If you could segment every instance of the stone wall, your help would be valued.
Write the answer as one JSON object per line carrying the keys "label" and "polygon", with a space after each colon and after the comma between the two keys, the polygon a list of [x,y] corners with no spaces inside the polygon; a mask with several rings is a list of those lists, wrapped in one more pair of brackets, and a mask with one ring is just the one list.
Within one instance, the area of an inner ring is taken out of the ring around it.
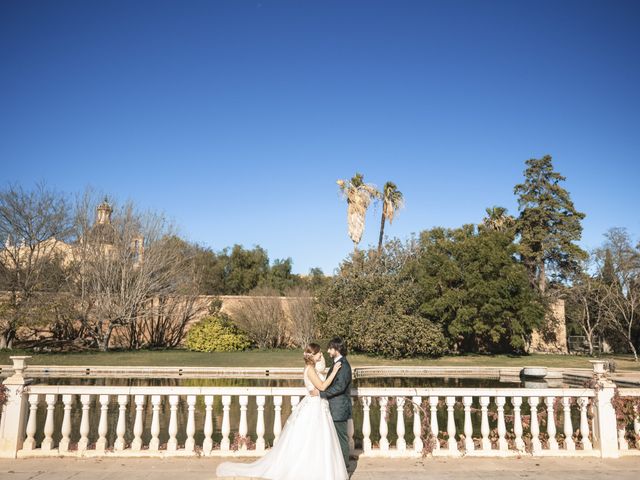
{"label": "stone wall", "polygon": [[534,353],[567,354],[568,352],[566,329],[565,306],[565,301],[561,299],[557,299],[550,307],[550,311],[547,315],[545,321],[545,325],[539,330],[533,332],[529,352]]}

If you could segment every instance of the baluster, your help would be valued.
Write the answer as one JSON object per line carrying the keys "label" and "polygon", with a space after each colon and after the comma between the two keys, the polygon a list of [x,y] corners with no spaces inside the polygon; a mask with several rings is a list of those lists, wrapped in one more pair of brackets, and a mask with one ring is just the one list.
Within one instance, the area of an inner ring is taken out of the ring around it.
{"label": "baluster", "polygon": [[465,446],[465,450],[468,452],[474,451],[475,447],[473,439],[473,429],[471,417],[471,408],[473,400],[473,397],[469,396],[465,396],[463,399],[464,412],[465,416],[464,424]]}
{"label": "baluster", "polygon": [[96,451],[100,452],[104,452],[106,445],[107,441],[106,437],[108,429],[108,424],[107,420],[108,411],[109,395],[99,395],[100,409],[100,414],[98,428],[98,433],[99,437],[96,443]]}
{"label": "baluster", "polygon": [[523,433],[523,430],[521,414],[522,397],[513,397],[511,399],[514,409],[514,423],[515,445],[517,450],[521,452],[525,451],[525,444],[522,437]]}
{"label": "baluster", "polygon": [[380,450],[384,452],[389,450],[389,442],[387,438],[388,432],[387,417],[387,413],[388,397],[379,397],[380,415],[380,420],[379,427],[380,439],[379,443],[380,447]]}
{"label": "baluster", "polygon": [[152,407],[152,419],[150,431],[151,435],[151,439],[149,445],[149,451],[158,451],[159,447],[159,441],[160,423],[159,418],[161,399],[161,395],[151,395]]}
{"label": "baluster", "polygon": [[481,415],[481,432],[482,438],[481,443],[483,451],[491,450],[491,443],[489,437],[490,430],[489,426],[488,417],[488,406],[490,401],[490,397],[485,396],[480,397]]}
{"label": "baluster", "polygon": [[619,450],[623,451],[627,451],[629,449],[628,444],[628,443],[625,437],[626,433],[626,427],[624,424],[622,427],[618,428],[618,436]]}
{"label": "baluster", "polygon": [[23,450],[33,450],[35,447],[35,436],[37,425],[37,410],[39,398],[39,394],[29,394],[28,399],[30,407],[28,420],[26,428],[26,433],[27,437],[23,444]]}
{"label": "baluster", "polygon": [[73,396],[70,394],[66,394],[62,396],[63,400],[64,408],[63,420],[61,428],[61,433],[62,437],[59,444],[59,452],[67,452],[69,447],[69,438],[71,430],[71,413]]}
{"label": "baluster", "polygon": [[257,416],[256,433],[257,437],[256,442],[256,451],[265,451],[265,441],[264,437],[265,431],[264,414],[265,396],[256,396],[257,412]]}
{"label": "baluster", "polygon": [[539,399],[538,397],[529,397],[528,402],[530,406],[531,410],[531,422],[530,429],[532,437],[532,453],[534,454],[539,453],[542,449],[542,447],[539,436],[539,427],[537,407],[538,407]]}
{"label": "baluster", "polygon": [[283,396],[276,396],[273,398],[274,406],[274,417],[273,432],[274,436],[273,445],[275,445],[279,438],[282,428],[281,412],[283,401]]}
{"label": "baluster", "polygon": [[422,453],[424,446],[423,441],[421,437],[422,433],[422,429],[420,413],[421,413],[420,407],[422,403],[422,397],[418,396],[412,397],[414,418],[413,419],[413,430],[414,438],[413,449],[415,453]]}
{"label": "baluster", "polygon": [[244,441],[247,436],[248,431],[247,416],[248,396],[239,396],[240,411],[240,415],[239,426],[238,434],[241,440],[241,444],[239,450],[243,451],[247,450],[246,440]]}
{"label": "baluster", "polygon": [[[352,455],[355,450],[355,446],[354,437],[355,430],[354,425],[353,418],[349,418],[347,421],[347,432],[349,449],[350,455],[351,453]],[[351,396],[350,400],[352,409],[353,409],[353,399]]]}
{"label": "baluster", "polygon": [[131,445],[131,449],[134,451],[140,451],[142,448],[143,419],[143,414],[145,399],[145,395],[138,394],[134,396],[135,408],[135,415],[134,426],[133,430],[134,438]]}
{"label": "baluster", "polygon": [[370,453],[372,449],[372,445],[370,437],[371,432],[370,413],[370,408],[372,401],[372,397],[366,396],[362,397],[363,411],[363,424],[362,428],[363,438],[363,453],[366,454]]}
{"label": "baluster", "polygon": [[298,396],[291,396],[290,398],[290,402],[292,409],[291,413],[293,414],[300,402],[300,397]]}
{"label": "baluster", "polygon": [[405,428],[404,417],[404,413],[405,397],[397,397],[396,400],[397,411],[396,430],[397,438],[396,445],[396,449],[400,452],[406,451]]}
{"label": "baluster", "polygon": [[558,444],[556,437],[556,427],[555,422],[554,407],[555,397],[546,397],[545,402],[547,406],[547,431],[549,438],[549,449],[554,451],[559,449]]}
{"label": "baluster", "polygon": [[574,432],[571,417],[571,412],[570,397],[564,396],[562,400],[563,406],[563,414],[564,418],[563,427],[563,431],[565,438],[565,442],[566,450],[571,451],[575,451],[575,443],[573,439],[573,434]]}
{"label": "baluster", "polygon": [[437,416],[438,396],[429,396],[430,414],[430,425],[431,433],[433,437],[434,446],[433,447],[434,450],[440,450],[440,444],[438,439],[439,433],[439,429]]}
{"label": "baluster", "polygon": [[114,444],[114,450],[119,451],[124,450],[125,445],[124,434],[125,436],[126,426],[125,420],[126,416],[126,407],[128,400],[128,395],[118,395],[117,399],[119,407],[118,417],[116,429],[116,433],[117,437]]}
{"label": "baluster", "polygon": [[221,450],[227,452],[230,450],[230,441],[229,437],[230,433],[230,412],[231,396],[226,395],[222,396],[223,414],[223,419],[221,429],[222,436],[221,443]]}
{"label": "baluster", "polygon": [[458,453],[458,450],[456,438],[456,428],[454,416],[455,396],[447,396],[446,398],[447,412],[448,416],[447,420],[448,448],[449,452],[453,452]]}
{"label": "baluster", "polygon": [[210,395],[206,395],[204,398],[205,406],[205,415],[203,433],[204,433],[203,450],[204,455],[210,455],[213,448],[213,442],[212,438],[213,430],[213,421],[212,412],[214,396]]}
{"label": "baluster", "polygon": [[186,429],[186,433],[187,437],[185,441],[185,451],[190,452],[195,451],[195,441],[194,437],[195,431],[195,415],[196,395],[188,395],[187,398],[188,413]]}
{"label": "baluster", "polygon": [[54,411],[57,395],[53,394],[46,394],[45,397],[47,406],[46,411],[46,417],[44,427],[44,438],[41,445],[41,449],[44,451],[48,451],[52,449],[53,445],[53,441],[52,437],[54,429]]}
{"label": "baluster", "polygon": [[169,439],[167,443],[167,451],[177,451],[177,410],[179,399],[179,395],[169,395],[170,412],[170,416],[168,429]]}
{"label": "baluster", "polygon": [[80,396],[82,406],[82,410],[80,426],[80,439],[78,443],[78,451],[82,452],[86,450],[88,445],[88,436],[90,429],[89,416],[91,397],[91,395],[84,394]]}
{"label": "baluster", "polygon": [[589,438],[589,425],[587,411],[589,401],[588,397],[581,397],[577,400],[580,407],[580,427],[581,441],[584,451],[592,451],[592,444]]}
{"label": "baluster", "polygon": [[506,429],[504,412],[504,408],[506,401],[505,397],[501,396],[495,398],[497,408],[498,416],[497,428],[498,432],[498,448],[500,451],[504,451],[508,450],[508,444],[506,438]]}

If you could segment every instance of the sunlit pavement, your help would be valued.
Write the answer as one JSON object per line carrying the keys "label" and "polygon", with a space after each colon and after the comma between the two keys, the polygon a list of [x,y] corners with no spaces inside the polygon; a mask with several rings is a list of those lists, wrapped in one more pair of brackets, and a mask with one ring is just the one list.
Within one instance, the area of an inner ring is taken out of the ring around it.
{"label": "sunlit pavement", "polygon": [[[397,479],[401,480],[424,479],[462,480],[477,479],[547,479],[560,480],[611,479],[640,479],[640,456],[605,461],[593,458],[512,458],[506,459],[472,458],[450,459],[441,458],[420,460],[400,459],[360,459],[351,478],[355,480],[379,480]],[[10,480],[44,479],[51,480],[105,480],[109,479],[128,480],[157,479],[176,480],[215,479],[215,467],[223,459],[213,458],[177,458],[161,459],[139,458],[96,458],[92,459],[32,458],[33,459],[0,460],[0,478]]]}

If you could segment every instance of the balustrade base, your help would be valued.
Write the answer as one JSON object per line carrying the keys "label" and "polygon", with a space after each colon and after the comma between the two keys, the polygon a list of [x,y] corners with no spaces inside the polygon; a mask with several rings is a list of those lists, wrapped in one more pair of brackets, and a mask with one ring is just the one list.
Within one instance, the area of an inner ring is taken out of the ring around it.
{"label": "balustrade base", "polygon": [[[45,451],[38,449],[32,450],[21,450],[17,452],[17,458],[51,457],[70,457],[81,458],[110,457],[139,457],[160,458],[183,457],[196,457],[200,456],[207,457],[244,458],[252,457],[256,458],[265,455],[264,451],[249,450],[243,451],[226,451],[214,450],[208,453],[180,450],[173,451],[159,450],[160,451],[142,450],[137,451],[129,450],[115,451],[109,450],[103,451],[89,450],[79,451],[75,450],[64,452],[60,452],[56,450]],[[16,458],[15,456],[10,458]]]}
{"label": "balustrade base", "polygon": [[[195,457],[256,458],[264,455],[265,451],[250,450],[242,451],[226,451],[214,450],[209,453],[197,452],[181,450],[171,451],[162,450],[158,451],[143,450],[137,451],[128,450],[116,451],[109,450],[103,451],[89,450],[60,452],[56,450],[45,450],[35,449],[17,451],[17,458],[52,457],[70,457],[81,458],[110,457],[143,457],[152,458]],[[485,457],[499,458],[516,457],[600,457],[600,450],[594,450],[586,451],[582,450],[570,451],[563,450],[551,451],[546,450],[534,453],[524,452],[513,450],[476,450],[468,452],[462,451],[450,451],[443,448],[430,453],[427,457],[447,458],[468,457],[480,458]],[[400,451],[393,448],[387,451],[373,450],[366,453],[360,450],[356,450],[353,455],[359,458],[423,458],[422,454],[412,450]],[[640,450],[632,449],[621,452],[621,456],[640,456]]]}
{"label": "balustrade base", "polygon": [[376,449],[365,453],[360,450],[356,450],[354,454],[359,457],[366,458],[420,458],[424,455],[411,450],[399,451],[392,448],[387,451],[384,451]]}
{"label": "balustrade base", "polygon": [[627,456],[640,456],[640,449],[630,449],[626,450],[623,450],[619,451],[619,455],[620,457]]}

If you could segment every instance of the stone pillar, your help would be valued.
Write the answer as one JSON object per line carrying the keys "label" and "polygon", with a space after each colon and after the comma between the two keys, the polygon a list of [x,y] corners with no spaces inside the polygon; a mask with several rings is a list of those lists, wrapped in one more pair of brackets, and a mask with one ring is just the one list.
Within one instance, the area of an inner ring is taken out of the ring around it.
{"label": "stone pillar", "polygon": [[596,394],[593,405],[594,410],[593,427],[593,441],[595,448],[599,448],[602,458],[619,458],[617,424],[616,414],[612,402],[615,393],[616,385],[611,381],[605,377],[604,361],[598,360],[593,360],[592,362],[596,384]]}
{"label": "stone pillar", "polygon": [[16,458],[18,449],[20,450],[24,441],[28,407],[27,396],[23,394],[25,385],[29,383],[23,376],[23,372],[26,366],[26,360],[32,357],[26,356],[10,356],[13,363],[14,374],[2,382],[7,389],[7,402],[2,408],[2,416],[0,426],[0,458]]}

